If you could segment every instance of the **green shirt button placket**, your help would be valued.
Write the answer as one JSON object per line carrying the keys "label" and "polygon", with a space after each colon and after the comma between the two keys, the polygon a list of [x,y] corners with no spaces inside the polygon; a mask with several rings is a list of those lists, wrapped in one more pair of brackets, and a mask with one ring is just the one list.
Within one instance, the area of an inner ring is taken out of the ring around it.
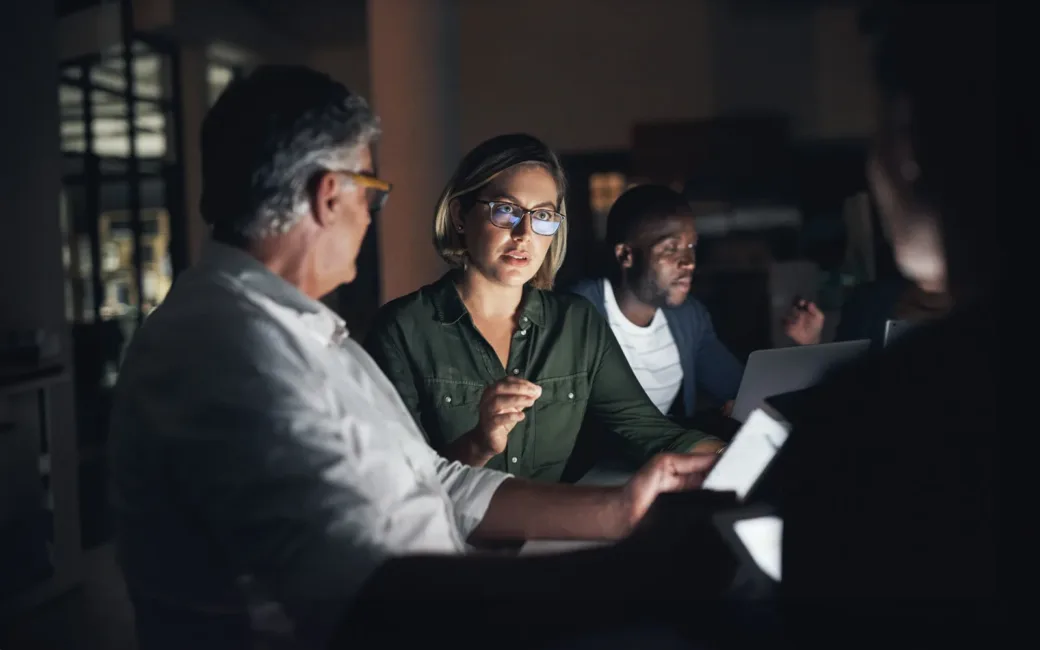
{"label": "green shirt button placket", "polygon": [[[515,469],[522,461],[530,465],[532,436],[527,433],[534,430],[534,407],[525,411],[525,419],[516,426],[510,436],[507,448],[507,457],[510,469]],[[511,346],[508,372],[513,376],[522,377],[526,369],[521,366],[521,360],[527,358],[528,347],[531,343],[529,334],[530,322],[526,316],[522,316],[519,321],[519,328],[514,338]]]}

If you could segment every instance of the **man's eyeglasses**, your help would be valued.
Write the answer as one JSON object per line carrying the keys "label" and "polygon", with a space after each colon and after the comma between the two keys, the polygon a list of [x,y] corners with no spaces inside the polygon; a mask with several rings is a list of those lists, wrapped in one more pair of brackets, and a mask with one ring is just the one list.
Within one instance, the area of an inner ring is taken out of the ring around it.
{"label": "man's eyeglasses", "polygon": [[382,209],[388,198],[392,185],[388,182],[368,174],[353,172],[341,172],[359,186],[365,189],[367,202],[371,213],[375,213]]}
{"label": "man's eyeglasses", "polygon": [[527,215],[531,215],[531,228],[537,234],[545,236],[555,235],[566,216],[549,208],[539,208],[527,210],[513,203],[501,201],[485,201],[476,201],[489,207],[489,220],[494,226],[511,230],[515,228]]}

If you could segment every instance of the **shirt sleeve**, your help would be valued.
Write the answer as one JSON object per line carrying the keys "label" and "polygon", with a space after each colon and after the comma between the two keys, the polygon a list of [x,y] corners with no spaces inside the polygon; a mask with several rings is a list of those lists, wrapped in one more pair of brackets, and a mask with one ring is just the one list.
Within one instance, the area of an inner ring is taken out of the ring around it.
{"label": "shirt sleeve", "polygon": [[366,580],[384,560],[396,554],[420,552],[455,553],[466,548],[438,490],[424,488],[396,445],[376,444],[390,426],[410,426],[410,422],[373,421],[370,410],[352,410],[332,400],[329,383],[297,354],[292,342],[273,325],[260,324],[237,336],[194,341],[195,353],[205,356],[207,373],[189,387],[176,387],[192,397],[176,401],[178,411],[165,414],[178,422],[169,428],[164,450],[176,494],[202,522],[220,548],[241,568],[271,592],[297,624],[320,636],[341,615]]}
{"label": "shirt sleeve", "polygon": [[736,399],[743,373],[743,366],[718,338],[709,313],[702,305],[697,305],[702,325],[700,341],[695,355],[695,367],[697,380],[705,390],[715,398],[724,401]]}
{"label": "shirt sleeve", "polygon": [[601,316],[590,309],[588,320],[589,342],[593,349],[590,393],[588,410],[606,429],[621,437],[629,457],[641,463],[658,452],[686,452],[702,441],[715,439],[699,431],[678,426],[658,409],[646,394],[632,370],[621,348],[606,322]]}
{"label": "shirt sleeve", "polygon": [[450,461],[434,453],[436,470],[439,480],[446,490],[453,504],[456,523],[462,536],[467,540],[485,516],[493,496],[502,483],[514,475],[495,470],[468,466],[456,461]]}

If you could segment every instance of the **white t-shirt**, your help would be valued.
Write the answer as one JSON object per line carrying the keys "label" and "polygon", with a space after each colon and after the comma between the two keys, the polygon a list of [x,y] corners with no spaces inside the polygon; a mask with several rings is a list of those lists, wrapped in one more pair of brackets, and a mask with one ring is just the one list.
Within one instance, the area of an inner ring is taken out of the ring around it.
{"label": "white t-shirt", "polygon": [[665,414],[669,411],[681,387],[683,376],[679,353],[662,309],[657,310],[648,326],[642,327],[629,321],[617,304],[610,280],[604,279],[605,301],[607,320],[641,386],[656,406]]}

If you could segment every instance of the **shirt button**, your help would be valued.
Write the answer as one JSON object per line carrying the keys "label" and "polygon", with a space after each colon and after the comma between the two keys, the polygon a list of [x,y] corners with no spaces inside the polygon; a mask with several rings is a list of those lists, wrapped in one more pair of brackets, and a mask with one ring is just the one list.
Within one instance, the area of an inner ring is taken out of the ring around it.
{"label": "shirt button", "polygon": [[526,335],[526,329],[521,329],[520,332],[521,335]]}
{"label": "shirt button", "polygon": [[445,398],[445,402],[447,403],[451,403],[452,399],[450,396],[446,396]]}
{"label": "shirt button", "polygon": [[517,463],[518,461],[518,457],[515,457],[515,456],[511,458],[511,462],[513,463]]}
{"label": "shirt button", "polygon": [[[573,399],[574,397],[574,393],[572,392],[570,393],[568,393],[568,399]],[[450,402],[450,397],[449,400]]]}
{"label": "shirt button", "polygon": [[518,375],[520,373],[520,369],[516,368],[514,368],[512,372],[514,375]]}

